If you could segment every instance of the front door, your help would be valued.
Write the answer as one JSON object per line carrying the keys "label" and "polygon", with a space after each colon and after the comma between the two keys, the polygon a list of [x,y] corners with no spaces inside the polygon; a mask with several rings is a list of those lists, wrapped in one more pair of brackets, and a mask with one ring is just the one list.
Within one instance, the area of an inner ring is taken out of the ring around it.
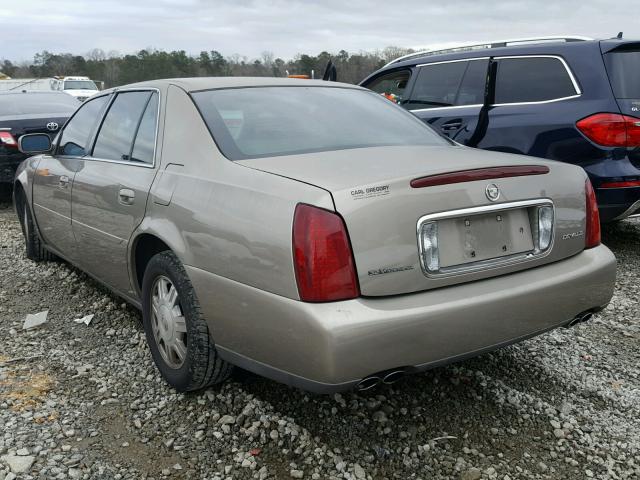
{"label": "front door", "polygon": [[36,222],[45,243],[72,262],[75,258],[75,241],[71,226],[71,198],[74,178],[81,167],[81,159],[86,153],[97,122],[108,100],[108,96],[101,96],[83,104],[67,123],[54,149],[53,155],[44,155],[38,164],[33,181],[33,205]]}
{"label": "front door", "polygon": [[129,275],[127,255],[129,241],[135,229],[141,222],[145,213],[148,193],[156,172],[154,162],[159,100],[157,91],[121,91],[113,101],[98,132],[92,154],[82,160],[82,169],[76,174],[72,197],[72,223],[81,265],[88,271],[119,292],[129,295],[134,293]]}

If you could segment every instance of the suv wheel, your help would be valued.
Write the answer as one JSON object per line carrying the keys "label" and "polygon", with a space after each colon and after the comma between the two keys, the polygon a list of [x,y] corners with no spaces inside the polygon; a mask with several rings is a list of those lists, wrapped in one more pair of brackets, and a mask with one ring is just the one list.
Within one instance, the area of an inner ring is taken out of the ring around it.
{"label": "suv wheel", "polygon": [[219,357],[209,333],[209,329],[200,311],[200,306],[193,288],[184,268],[178,259],[172,252],[166,251],[153,256],[145,271],[142,288],[143,322],[146,337],[155,363],[165,380],[178,391],[190,391],[200,389],[226,380],[232,372],[232,366]]}

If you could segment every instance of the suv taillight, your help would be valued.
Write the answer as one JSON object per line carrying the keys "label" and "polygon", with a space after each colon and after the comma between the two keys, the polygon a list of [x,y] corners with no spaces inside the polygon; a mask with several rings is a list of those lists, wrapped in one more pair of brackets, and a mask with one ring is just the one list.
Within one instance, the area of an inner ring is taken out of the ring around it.
{"label": "suv taillight", "polygon": [[15,148],[19,147],[15,139],[11,133],[4,131],[0,131],[0,144],[2,144],[7,147]]}
{"label": "suv taillight", "polygon": [[332,212],[305,204],[300,204],[296,207],[293,223],[293,251],[295,272],[300,299],[309,302],[324,302],[351,299],[359,296],[359,289],[352,251],[344,222],[340,216]]}
{"label": "suv taillight", "polygon": [[588,138],[599,145],[613,147],[635,147],[640,146],[640,118],[614,113],[598,113],[579,120],[576,124],[577,128]]}
{"label": "suv taillight", "polygon": [[601,241],[601,234],[599,212],[595,192],[589,179],[587,179],[585,183],[586,201],[586,223],[585,248],[591,248],[600,245]]}

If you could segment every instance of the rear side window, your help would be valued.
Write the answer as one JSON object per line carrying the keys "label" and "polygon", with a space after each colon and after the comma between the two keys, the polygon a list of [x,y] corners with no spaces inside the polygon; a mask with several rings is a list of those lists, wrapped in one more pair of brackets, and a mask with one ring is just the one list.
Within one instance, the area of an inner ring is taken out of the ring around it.
{"label": "rear side window", "polygon": [[139,126],[134,143],[131,159],[133,161],[152,164],[155,146],[156,136],[156,131],[158,108],[158,94],[154,93],[148,103]]}
{"label": "rear side window", "polygon": [[377,93],[381,94],[397,103],[401,103],[404,97],[405,90],[411,74],[409,70],[402,70],[383,75],[375,79],[366,87]]}
{"label": "rear side window", "polygon": [[615,97],[621,99],[640,99],[640,51],[617,51],[605,54],[604,57],[608,73]]}
{"label": "rear side window", "polygon": [[419,72],[411,96],[406,105],[410,109],[421,109],[454,106],[477,105],[483,103],[487,74],[488,59],[465,61],[419,66]]}
{"label": "rear side window", "polygon": [[85,156],[88,151],[88,145],[95,127],[100,118],[109,98],[108,94],[88,101],[83,104],[65,127],[59,145],[58,153],[62,155],[75,156]]}
{"label": "rear side window", "polygon": [[126,92],[118,94],[111,106],[100,129],[92,155],[97,158],[124,161],[129,161],[134,137],[138,128],[144,111],[151,96],[151,92]]}
{"label": "rear side window", "polygon": [[551,57],[523,57],[519,58],[502,58],[497,60],[498,64],[496,81],[495,104],[549,101],[572,96],[579,93],[575,88],[565,65],[560,59]]}

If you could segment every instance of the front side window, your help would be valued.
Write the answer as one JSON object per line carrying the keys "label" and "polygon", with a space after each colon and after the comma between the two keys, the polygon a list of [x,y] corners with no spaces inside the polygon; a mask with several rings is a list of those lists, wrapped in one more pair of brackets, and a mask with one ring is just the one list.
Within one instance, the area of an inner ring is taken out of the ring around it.
{"label": "front side window", "polygon": [[401,70],[378,77],[368,84],[366,88],[382,95],[396,103],[401,103],[404,97],[404,93],[408,83],[411,73],[407,70]]}
{"label": "front side window", "polygon": [[146,91],[120,92],[115,99],[106,115],[97,137],[93,152],[93,157],[110,160],[129,161],[133,144],[133,140],[140,124],[143,113],[153,92]]}
{"label": "front side window", "polygon": [[[232,160],[348,149],[384,146],[419,145],[446,145],[450,143],[412,115],[373,92],[358,89],[334,87],[293,87],[284,86],[226,89],[194,92],[192,96],[216,142],[224,155]],[[394,162],[391,155],[389,161]]]}
{"label": "front side window", "polygon": [[551,57],[523,57],[519,58],[503,58],[497,59],[498,64],[495,91],[495,104],[512,103],[536,102],[560,99],[578,94],[566,68],[560,59]]}
{"label": "front side window", "polygon": [[58,154],[68,156],[84,156],[88,153],[90,141],[95,128],[108,102],[110,95],[104,95],[88,101],[83,104],[65,127],[60,140],[58,150]]}
{"label": "front side window", "polygon": [[405,106],[410,109],[419,109],[439,107],[447,107],[455,105],[457,95],[461,82],[467,67],[468,62],[450,62],[419,67],[419,72],[409,99]]}

